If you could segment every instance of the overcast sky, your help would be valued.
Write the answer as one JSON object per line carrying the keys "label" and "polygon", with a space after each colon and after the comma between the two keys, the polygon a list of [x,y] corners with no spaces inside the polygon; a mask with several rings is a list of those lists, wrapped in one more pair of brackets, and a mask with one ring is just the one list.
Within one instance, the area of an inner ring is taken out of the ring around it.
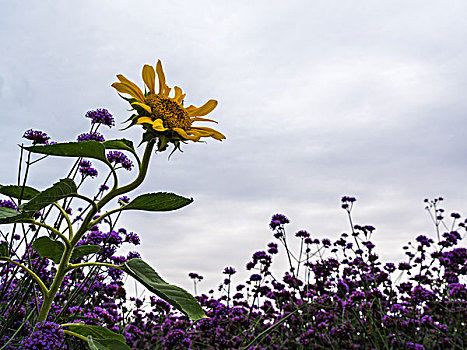
{"label": "overcast sky", "polygon": [[[434,234],[422,199],[443,195],[446,209],[466,213],[466,94],[467,79],[467,3],[463,1],[220,1],[18,1],[0,0],[0,121],[1,155],[0,184],[16,183],[17,146],[25,129],[33,128],[46,131],[55,141],[70,141],[90,127],[85,112],[100,107],[109,109],[119,124],[128,118],[127,105],[110,86],[119,72],[141,86],[141,67],[162,60],[169,86],[178,85],[187,93],[186,102],[197,106],[214,97],[220,103],[210,117],[219,121],[217,128],[228,137],[224,142],[209,140],[207,144],[188,144],[168,162],[166,152],[153,157],[147,181],[138,192],[170,191],[196,199],[192,205],[173,213],[125,213],[121,225],[142,235],[142,258],[155,267],[166,280],[191,289],[187,274],[193,271],[206,277],[200,287],[203,292],[221,281],[223,267],[230,265],[241,271],[252,253],[273,240],[268,224],[272,213],[284,213],[291,219],[290,234],[305,228],[315,237],[335,238],[349,229],[344,212],[340,208],[341,195],[356,195],[355,223],[373,225],[377,228],[374,239],[384,260],[401,258],[401,245],[421,233]],[[69,160],[46,160],[32,171],[32,186],[44,189],[65,175]],[[138,126],[122,132],[116,127],[105,133],[107,138],[124,137],[139,142],[141,130]]]}

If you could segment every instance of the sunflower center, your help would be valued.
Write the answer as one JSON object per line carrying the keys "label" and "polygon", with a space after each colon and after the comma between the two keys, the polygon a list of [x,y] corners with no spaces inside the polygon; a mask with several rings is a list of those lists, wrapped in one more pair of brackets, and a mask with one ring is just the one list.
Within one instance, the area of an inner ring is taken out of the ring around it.
{"label": "sunflower center", "polygon": [[161,97],[155,94],[151,94],[146,97],[146,102],[151,108],[153,112],[150,117],[154,119],[152,120],[160,119],[163,121],[164,127],[169,128],[180,128],[186,130],[191,127],[191,121],[189,116],[186,110],[178,103],[168,98]]}

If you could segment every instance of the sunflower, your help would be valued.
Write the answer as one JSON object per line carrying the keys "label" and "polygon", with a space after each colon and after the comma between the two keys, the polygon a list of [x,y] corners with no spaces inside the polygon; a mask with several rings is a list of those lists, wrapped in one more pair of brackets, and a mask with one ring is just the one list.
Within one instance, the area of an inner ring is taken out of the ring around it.
{"label": "sunflower", "polygon": [[[217,101],[212,99],[208,101],[200,107],[196,107],[192,105],[184,108],[183,101],[186,95],[179,86],[174,86],[174,97],[168,97],[171,89],[166,83],[165,75],[163,71],[161,61],[158,60],[155,71],[152,65],[144,65],[142,72],[142,77],[147,89],[145,93],[135,84],[122,75],[116,75],[119,80],[111,85],[119,92],[130,95],[132,99],[127,99],[138,113],[131,117],[132,125],[137,124],[142,124],[145,129],[151,134],[157,136],[163,142],[164,146],[169,142],[173,143],[178,147],[180,141],[190,140],[196,142],[203,138],[211,137],[220,141],[226,137],[218,131],[208,127],[195,127],[192,123],[201,121],[218,123],[216,121],[202,117],[210,113],[217,105]],[[158,94],[156,91],[156,71],[158,76],[159,88]]]}

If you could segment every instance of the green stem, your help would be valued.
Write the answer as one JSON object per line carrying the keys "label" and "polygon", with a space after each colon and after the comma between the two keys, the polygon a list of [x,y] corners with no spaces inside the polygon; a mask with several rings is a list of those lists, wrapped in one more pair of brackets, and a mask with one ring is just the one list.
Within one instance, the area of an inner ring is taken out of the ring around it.
{"label": "green stem", "polygon": [[58,236],[63,240],[66,246],[68,246],[68,248],[71,248],[70,242],[68,238],[61,233],[61,232],[50,226],[44,223],[39,222],[35,221],[31,221],[31,222],[33,225],[37,225],[45,228],[51,231]]}
{"label": "green stem", "polygon": [[13,264],[21,268],[31,276],[39,285],[44,296],[45,297],[48,293],[49,292],[47,288],[44,283],[37,274],[24,265],[9,258],[4,257],[0,257],[0,260],[3,260]]}
{"label": "green stem", "polygon": [[73,269],[80,268],[88,266],[102,266],[117,269],[121,270],[122,268],[122,266],[112,264],[108,263],[96,262],[85,262],[87,263],[70,264],[72,263],[69,264],[67,269],[68,271]]}
{"label": "green stem", "polygon": [[[81,226],[71,240],[69,246],[66,246],[53,281],[47,293],[45,294],[43,303],[38,317],[37,322],[45,321],[47,318],[54,299],[61,285],[66,274],[70,269],[70,267],[89,264],[89,263],[73,265],[69,263],[73,249],[82,237],[88,230],[92,219],[100,209],[112,199],[135,189],[142,183],[147,173],[149,163],[156,140],[153,139],[148,142],[144,153],[142,163],[137,178],[131,183],[125,186],[119,188],[114,185],[114,188],[95,205],[90,209]],[[112,265],[113,268],[121,268],[115,265]],[[114,177],[116,177],[115,170],[113,169]],[[105,267],[112,264],[104,265]],[[90,263],[95,265],[96,263]]]}

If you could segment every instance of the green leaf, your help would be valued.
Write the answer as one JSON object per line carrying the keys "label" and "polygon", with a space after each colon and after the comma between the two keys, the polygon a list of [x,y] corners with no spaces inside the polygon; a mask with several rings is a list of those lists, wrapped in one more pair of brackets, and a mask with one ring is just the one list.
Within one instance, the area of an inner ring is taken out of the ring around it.
{"label": "green leaf", "polygon": [[123,265],[123,270],[142,284],[152,292],[192,319],[196,320],[207,318],[197,300],[193,296],[183,289],[177,286],[171,285],[165,282],[152,267],[140,259],[132,259]]}
{"label": "green leaf", "polygon": [[79,334],[85,337],[91,336],[94,343],[97,341],[101,344],[101,340],[114,340],[121,343],[125,344],[125,339],[123,335],[115,333],[104,327],[95,325],[86,325],[81,323],[77,323],[72,325],[67,325],[69,331]]}
{"label": "green leaf", "polygon": [[10,208],[0,207],[0,224],[18,223],[23,222],[28,222],[32,220],[32,217],[33,213],[21,213],[15,210]]}
{"label": "green leaf", "polygon": [[64,244],[58,241],[53,240],[46,236],[37,238],[33,243],[32,246],[35,251],[42,257],[48,258],[52,260],[57,264],[59,264],[64,250],[65,249]]}
{"label": "green leaf", "polygon": [[91,350],[131,350],[131,348],[127,345],[117,340],[113,339],[107,339],[93,340],[92,336],[90,334],[87,338],[88,342],[88,344]]}
{"label": "green leaf", "polygon": [[44,154],[57,156],[72,157],[81,157],[92,158],[100,160],[107,163],[105,152],[105,146],[101,142],[93,141],[85,141],[81,142],[76,142],[60,143],[49,145],[38,145],[26,147],[24,148],[34,153]]}
{"label": "green leaf", "polygon": [[[6,186],[0,186],[0,193],[13,198],[17,198],[17,199],[21,197],[21,192],[23,188],[23,186],[10,185]],[[22,199],[29,200],[36,196],[39,192],[39,191],[33,188],[28,186],[24,186],[23,195],[22,194]]]}
{"label": "green leaf", "polygon": [[26,210],[30,210],[37,211],[61,199],[77,193],[77,189],[76,185],[73,180],[66,178],[68,179],[62,179],[51,187],[41,192],[27,203],[21,206],[21,209]]}
{"label": "green leaf", "polygon": [[131,151],[129,152],[135,153],[135,151],[134,146],[132,141],[125,139],[116,139],[114,140],[108,140],[102,143],[105,147],[107,149],[113,149]]}
{"label": "green leaf", "polygon": [[8,243],[4,241],[0,243],[0,257],[10,257],[10,252],[9,250]]}
{"label": "green leaf", "polygon": [[74,260],[82,257],[86,255],[92,254],[98,252],[100,249],[100,247],[96,245],[82,245],[74,248],[70,260]]}
{"label": "green leaf", "polygon": [[127,205],[121,208],[124,210],[128,210],[132,209],[134,210],[157,211],[170,211],[178,209],[183,207],[193,202],[193,198],[189,199],[172,193],[163,192],[154,193],[146,194],[139,196],[132,201]]}

